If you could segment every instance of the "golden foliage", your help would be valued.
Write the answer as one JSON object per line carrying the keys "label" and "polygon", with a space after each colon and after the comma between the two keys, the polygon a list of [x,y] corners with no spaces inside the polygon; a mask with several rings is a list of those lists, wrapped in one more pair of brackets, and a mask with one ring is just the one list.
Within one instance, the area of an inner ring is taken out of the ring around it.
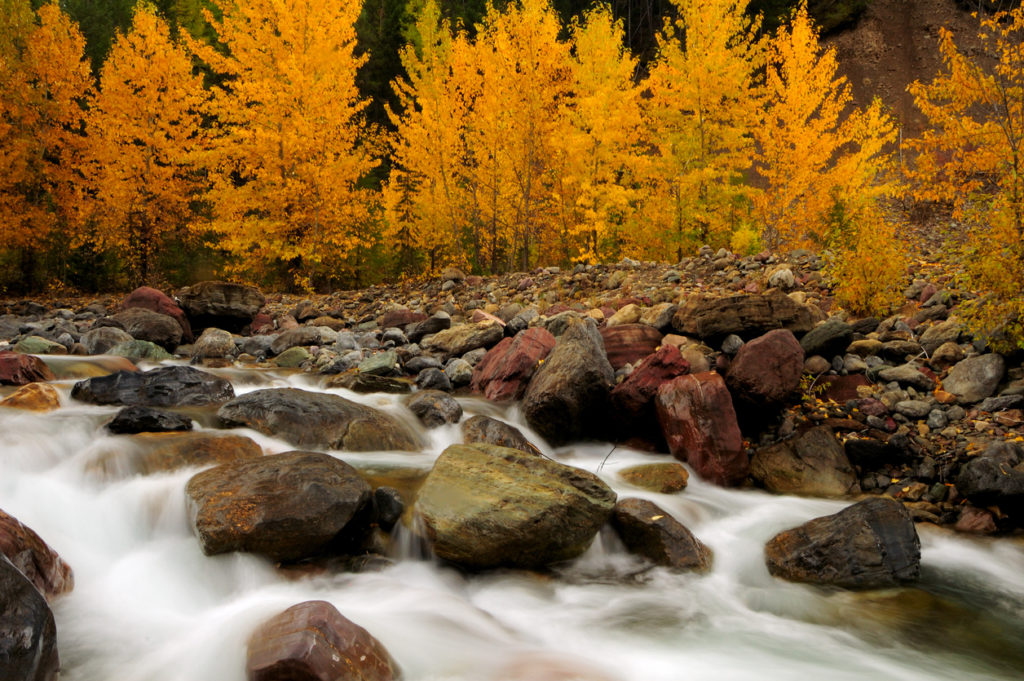
{"label": "golden foliage", "polygon": [[238,258],[236,270],[258,273],[284,267],[297,285],[307,287],[315,276],[331,276],[350,265],[353,257],[374,241],[369,192],[358,184],[377,164],[376,136],[365,125],[362,113],[368,102],[357,91],[354,75],[366,58],[355,54],[356,35],[354,25],[363,3],[328,0],[213,0],[223,16],[219,19],[206,15],[228,55],[198,44],[195,48],[223,82],[213,88],[210,112],[215,118],[211,150],[203,158],[213,187],[207,196],[213,219],[196,226],[213,232],[213,244]]}
{"label": "golden foliage", "polygon": [[953,206],[953,217],[969,227],[967,244],[958,252],[965,285],[978,291],[979,298],[965,305],[967,320],[976,333],[988,338],[999,348],[1024,345],[1024,139],[1024,6],[980,20],[980,50],[975,57],[958,50],[951,32],[941,29],[939,46],[945,62],[941,71],[929,84],[914,83],[909,89],[931,126],[920,138],[909,142],[919,155],[911,175],[915,199],[947,202]]}
{"label": "golden foliage", "polygon": [[873,209],[853,226],[854,232],[842,240],[842,245],[837,247],[836,261],[831,271],[836,281],[835,300],[840,306],[857,315],[887,315],[902,299],[902,293],[907,270],[908,257],[902,242],[897,236],[893,225],[880,217]]}
{"label": "golden foliage", "polygon": [[86,177],[93,197],[91,209],[96,228],[87,235],[99,246],[125,253],[138,283],[148,280],[152,259],[168,235],[182,235],[191,214],[190,203],[199,195],[204,183],[193,165],[201,144],[201,112],[207,98],[200,77],[194,73],[190,56],[171,40],[169,28],[151,5],[137,5],[129,33],[117,36],[100,74],[100,87],[91,102],[88,118],[89,165]]}

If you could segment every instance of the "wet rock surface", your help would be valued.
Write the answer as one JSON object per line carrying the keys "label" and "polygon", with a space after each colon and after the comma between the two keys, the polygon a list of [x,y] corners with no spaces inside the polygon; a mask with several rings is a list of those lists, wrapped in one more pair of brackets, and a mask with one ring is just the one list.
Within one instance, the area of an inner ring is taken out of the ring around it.
{"label": "wet rock surface", "polygon": [[0,555],[0,678],[16,681],[56,681],[60,667],[57,648],[56,628],[53,615],[44,598],[32,583],[4,556]]}
{"label": "wet rock surface", "polygon": [[655,503],[645,499],[627,498],[616,503],[611,522],[621,540],[631,552],[644,557],[656,564],[678,570],[689,570],[705,572],[710,570],[713,556],[711,550],[696,538],[688,529]]}
{"label": "wet rock surface", "polygon": [[161,407],[213,404],[230,400],[234,395],[233,387],[229,381],[207,372],[184,366],[167,366],[145,372],[135,372],[121,371],[105,376],[85,380],[75,384],[71,393],[71,398],[92,404]]}

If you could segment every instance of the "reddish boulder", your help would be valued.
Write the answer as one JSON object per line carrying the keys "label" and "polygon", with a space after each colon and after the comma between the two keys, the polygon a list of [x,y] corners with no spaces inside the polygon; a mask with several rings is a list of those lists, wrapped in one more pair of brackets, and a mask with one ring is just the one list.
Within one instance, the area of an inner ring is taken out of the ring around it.
{"label": "reddish boulder", "polygon": [[0,352],[0,385],[24,385],[34,382],[55,380],[55,375],[43,361],[35,356],[9,352]]}
{"label": "reddish boulder", "polygon": [[74,583],[72,570],[51,547],[32,530],[10,515],[0,509],[0,552],[48,599],[72,590]]}
{"label": "reddish boulder", "polygon": [[781,403],[799,387],[804,361],[804,352],[793,333],[784,329],[776,329],[752,340],[742,346],[732,360],[727,378],[728,386],[737,397],[758,405],[771,406]]}
{"label": "reddish boulder", "polygon": [[607,327],[601,330],[601,335],[605,345],[606,354],[611,365],[616,370],[628,364],[633,364],[655,352],[662,340],[663,334],[655,328],[644,324],[619,324],[621,325]]}
{"label": "reddish boulder", "polygon": [[253,634],[248,643],[246,669],[248,681],[389,681],[401,677],[398,668],[384,647],[363,628],[347,619],[330,603],[323,601],[307,601],[293,606],[262,624]]}
{"label": "reddish boulder", "polygon": [[818,382],[823,388],[821,399],[832,400],[839,404],[844,404],[850,400],[859,399],[858,388],[862,386],[870,386],[870,382],[864,374],[850,374],[846,375],[825,376]]}
{"label": "reddish boulder", "polygon": [[627,426],[628,431],[621,434],[631,436],[637,435],[657,441],[661,439],[653,402],[659,387],[665,383],[679,376],[689,373],[690,365],[682,356],[677,346],[665,345],[644,359],[626,379],[612,390],[611,395],[612,404],[616,414],[616,421]]}
{"label": "reddish boulder", "polygon": [[193,341],[194,337],[188,320],[184,312],[173,299],[162,292],[154,288],[144,286],[136,289],[127,296],[122,303],[122,309],[140,308],[171,317],[177,321],[181,328],[183,341],[189,343]]}
{"label": "reddish boulder", "polygon": [[555,346],[557,340],[551,333],[539,326],[522,331],[513,338],[505,338],[487,353],[474,369],[470,384],[472,391],[483,393],[486,398],[493,401],[517,400],[521,398],[534,372]]}
{"label": "reddish boulder", "polygon": [[655,401],[658,419],[671,453],[677,458],[690,464],[701,477],[721,485],[734,485],[743,481],[749,473],[749,459],[744,449],[735,411],[730,394],[722,377],[713,371],[697,374],[680,376],[659,387]]}
{"label": "reddish boulder", "polygon": [[384,313],[377,321],[380,328],[385,329],[396,327],[403,328],[408,325],[421,322],[429,318],[425,314],[411,310],[407,308],[399,308]]}

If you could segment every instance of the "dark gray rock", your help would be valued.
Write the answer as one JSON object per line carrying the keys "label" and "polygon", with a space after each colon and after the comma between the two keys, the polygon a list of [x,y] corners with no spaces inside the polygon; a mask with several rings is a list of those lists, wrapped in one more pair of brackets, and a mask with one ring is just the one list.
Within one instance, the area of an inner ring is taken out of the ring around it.
{"label": "dark gray rock", "polygon": [[801,338],[800,343],[806,356],[819,355],[829,358],[844,352],[853,339],[853,329],[849,324],[837,317],[833,317],[815,327]]}
{"label": "dark gray rock", "polygon": [[114,347],[122,343],[133,340],[132,335],[120,328],[112,326],[103,326],[105,327],[94,328],[82,334],[79,341],[90,355],[101,354],[105,354]]}
{"label": "dark gray rock", "polygon": [[88,379],[75,384],[71,393],[72,398],[94,404],[117,404],[129,406],[149,406],[153,407],[194,406],[224,402],[234,397],[234,391],[229,381],[209,373],[185,366],[168,366],[146,372],[120,371],[110,375]]}
{"label": "dark gray rock", "polygon": [[113,434],[131,434],[149,432],[168,432],[192,430],[193,426],[192,420],[186,416],[172,412],[141,406],[130,406],[120,410],[111,421],[106,424],[106,428]]}
{"label": "dark gray rock", "polygon": [[476,415],[462,423],[461,430],[465,444],[480,443],[515,449],[523,452],[540,456],[540,452],[517,428],[496,419],[482,415]]}
{"label": "dark gray rock", "polygon": [[449,424],[457,423],[462,417],[463,409],[457,400],[447,393],[439,390],[424,390],[413,394],[406,402],[409,408],[426,427],[434,428]]}
{"label": "dark gray rock", "polygon": [[1005,512],[1016,516],[1024,513],[1024,449],[1020,444],[1012,442],[993,442],[983,453],[967,462],[962,468],[956,480],[956,489],[978,507],[995,505]]}
{"label": "dark gray rock", "polygon": [[255,315],[265,303],[265,298],[259,290],[252,286],[216,281],[206,281],[182,289],[177,296],[191,323],[194,332],[212,326],[234,332],[238,332],[251,323]]}
{"label": "dark gray rock", "polygon": [[0,679],[7,681],[56,681],[59,670],[55,621],[52,613],[44,598],[32,583],[4,556],[0,554]]}
{"label": "dark gray rock", "polygon": [[612,525],[623,542],[632,553],[642,556],[656,564],[678,570],[709,571],[712,563],[712,551],[696,538],[686,527],[653,502],[644,499],[628,498],[616,503],[612,517]]}

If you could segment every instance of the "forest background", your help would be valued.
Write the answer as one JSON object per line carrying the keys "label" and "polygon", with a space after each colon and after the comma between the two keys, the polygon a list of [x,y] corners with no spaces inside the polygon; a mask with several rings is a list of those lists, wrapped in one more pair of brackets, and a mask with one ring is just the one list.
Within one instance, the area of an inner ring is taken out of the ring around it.
{"label": "forest background", "polygon": [[1022,300],[1022,124],[1024,120],[1024,18],[1016,2],[979,2],[978,33],[971,51],[962,50],[948,31],[937,36],[945,67],[930,83],[915,83],[910,91],[929,124],[918,139],[906,140],[882,101],[856,106],[834,56],[819,36],[855,21],[870,0],[610,0],[522,0],[515,2],[464,0],[250,0],[63,0],[0,0],[0,292],[123,289],[142,282],[174,286],[221,275],[276,288],[321,290],[410,276],[455,264],[479,274],[632,258],[675,262],[705,244],[744,254],[809,247],[829,252],[839,302],[856,313],[883,311],[895,302],[905,269],[906,247],[896,237],[907,201],[939,207],[972,235],[955,246],[966,284],[979,292],[975,325],[1017,342]]}

